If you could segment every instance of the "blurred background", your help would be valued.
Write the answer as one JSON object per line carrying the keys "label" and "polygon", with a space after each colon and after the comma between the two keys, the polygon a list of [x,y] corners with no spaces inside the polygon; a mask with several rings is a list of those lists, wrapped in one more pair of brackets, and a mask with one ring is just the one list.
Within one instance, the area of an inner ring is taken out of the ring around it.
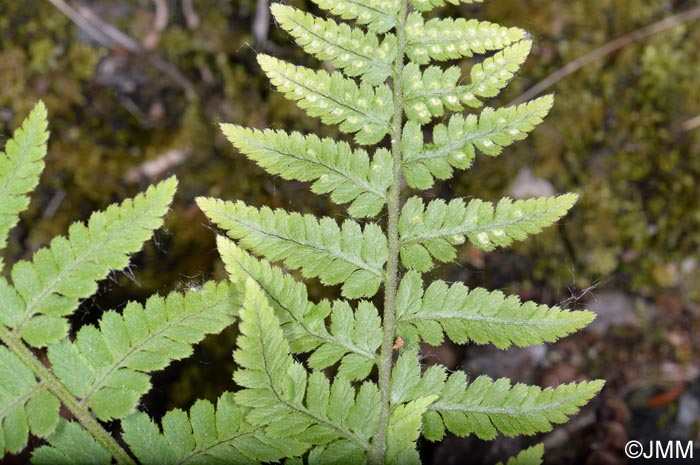
{"label": "blurred background", "polygon": [[[429,197],[523,198],[572,191],[580,193],[580,201],[564,221],[515,247],[486,254],[464,245],[460,252],[460,264],[436,269],[433,276],[503,291],[550,305],[593,309],[599,317],[588,329],[553,345],[499,352],[489,347],[425,346],[426,364],[441,362],[450,368],[548,386],[586,378],[606,378],[606,390],[570,422],[539,438],[500,439],[494,443],[451,437],[439,444],[421,444],[425,463],[495,463],[534,441],[544,439],[549,463],[628,464],[622,449],[628,440],[695,440],[695,458],[682,463],[700,463],[700,65],[700,0],[491,0],[482,5],[444,8],[439,15],[475,17],[529,30],[535,47],[522,71],[491,107],[521,101],[531,88],[556,95],[553,112],[528,140],[515,144],[495,159],[479,155],[474,167],[424,194]],[[319,124],[273,90],[254,59],[259,50],[303,65],[320,65],[293,45],[269,17],[267,0],[0,0],[0,147],[40,98],[49,108],[51,136],[46,170],[29,209],[12,235],[6,258],[11,261],[28,257],[52,237],[66,232],[68,225],[173,173],[181,180],[177,199],[164,227],[126,270],[103,282],[97,296],[83,303],[74,325],[95,322],[101,312],[153,294],[187,289],[224,276],[214,243],[215,235],[192,199],[204,195],[343,218],[344,210],[309,192],[306,185],[271,177],[232,148],[218,131],[218,122],[310,132],[342,139],[336,129]],[[172,407],[188,407],[196,397],[214,398],[232,388],[234,328],[201,344],[194,357],[159,373],[143,407],[156,417]],[[312,297],[336,296],[337,291],[309,282]],[[289,0],[290,4],[320,14],[311,2]]]}

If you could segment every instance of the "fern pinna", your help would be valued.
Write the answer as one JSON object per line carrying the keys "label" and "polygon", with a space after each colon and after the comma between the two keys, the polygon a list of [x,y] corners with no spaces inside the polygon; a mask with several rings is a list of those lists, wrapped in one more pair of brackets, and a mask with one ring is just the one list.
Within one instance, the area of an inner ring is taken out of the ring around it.
{"label": "fern pinna", "polygon": [[[570,311],[527,302],[496,292],[437,281],[424,285],[421,274],[457,258],[457,248],[467,241],[474,247],[488,251],[536,233],[563,217],[577,199],[573,194],[519,201],[504,199],[495,205],[481,200],[424,201],[407,189],[426,189],[471,165],[477,152],[495,156],[513,142],[525,138],[547,114],[553,101],[550,95],[514,107],[479,109],[511,80],[530,52],[531,42],[523,30],[472,19],[426,19],[424,14],[444,5],[445,0],[313,0],[330,17],[320,18],[281,3],[271,6],[276,21],[308,53],[333,65],[335,72],[313,70],[260,53],[258,62],[276,88],[309,114],[353,137],[355,146],[343,141],[270,129],[258,130],[223,123],[222,130],[237,149],[270,173],[286,179],[311,182],[311,190],[347,207],[350,218],[343,221],[200,197],[199,207],[229,238],[219,237],[218,248],[234,286],[245,289],[234,379],[241,388],[233,398],[251,411],[245,420],[273,437],[294,441],[305,454],[288,462],[402,464],[421,462],[415,443],[421,435],[436,442],[448,432],[491,439],[498,435],[530,435],[550,430],[553,423],[563,423],[602,388],[602,381],[579,382],[546,389],[481,376],[469,381],[464,373],[451,373],[439,365],[423,370],[419,363],[419,343],[440,344],[445,336],[457,343],[490,343],[500,348],[552,342],[587,325],[594,317],[589,311]],[[304,284],[282,271],[274,262],[328,285],[341,285],[343,300],[311,302]],[[442,63],[480,55],[467,82],[462,82],[459,66]],[[510,463],[536,463],[542,455],[541,445],[528,449]],[[332,383],[321,369],[338,366]],[[307,352],[306,367],[292,357]],[[477,0],[449,0],[451,4],[473,3]],[[356,24],[335,21],[334,16]]]}

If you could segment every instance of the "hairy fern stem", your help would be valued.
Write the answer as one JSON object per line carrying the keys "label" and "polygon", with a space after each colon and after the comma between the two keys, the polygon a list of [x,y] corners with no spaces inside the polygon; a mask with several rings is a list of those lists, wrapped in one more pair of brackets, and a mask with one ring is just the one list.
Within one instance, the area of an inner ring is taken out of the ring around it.
{"label": "hairy fern stem", "polygon": [[393,361],[393,352],[395,325],[395,307],[397,290],[399,279],[399,257],[400,243],[398,224],[401,208],[402,161],[401,144],[403,125],[403,99],[402,82],[406,47],[405,26],[408,13],[408,0],[402,0],[399,21],[397,28],[397,52],[393,74],[393,88],[395,108],[392,120],[392,134],[391,147],[393,163],[392,171],[393,177],[387,205],[388,213],[387,227],[388,249],[388,258],[386,269],[383,320],[383,338],[380,355],[378,383],[381,395],[381,406],[379,428],[372,445],[371,463],[375,465],[383,464],[386,445],[386,434],[390,413],[390,384]]}

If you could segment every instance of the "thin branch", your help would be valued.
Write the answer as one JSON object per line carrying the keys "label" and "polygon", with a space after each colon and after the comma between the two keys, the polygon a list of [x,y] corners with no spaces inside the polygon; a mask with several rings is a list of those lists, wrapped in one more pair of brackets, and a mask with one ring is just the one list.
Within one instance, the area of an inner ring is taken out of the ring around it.
{"label": "thin branch", "polygon": [[686,121],[681,125],[682,130],[686,132],[687,132],[691,131],[700,127],[700,115],[697,116]]}
{"label": "thin branch", "polygon": [[626,46],[667,30],[683,23],[700,19],[700,7],[695,7],[684,12],[674,15],[615,39],[567,64],[544,79],[512,101],[509,105],[518,105],[535,97],[552,86],[585,66],[602,58]]}
{"label": "thin branch", "polygon": [[194,84],[180,71],[161,57],[157,55],[145,53],[141,46],[131,37],[105,22],[85,6],[80,6],[76,9],[67,4],[64,0],[47,0],[56,8],[70,19],[76,26],[87,34],[94,40],[103,46],[112,49],[118,46],[134,54],[143,56],[157,69],[163,73],[184,90],[188,98],[192,100],[199,100]]}

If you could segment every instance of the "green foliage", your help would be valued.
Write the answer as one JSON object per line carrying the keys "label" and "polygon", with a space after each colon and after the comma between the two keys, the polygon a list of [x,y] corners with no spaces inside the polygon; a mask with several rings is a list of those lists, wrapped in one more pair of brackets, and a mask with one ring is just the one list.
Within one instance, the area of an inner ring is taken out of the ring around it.
{"label": "green foliage", "polygon": [[272,210],[266,207],[259,210],[239,202],[224,202],[216,199],[198,198],[198,204],[207,216],[220,227],[227,231],[229,237],[240,240],[241,245],[273,261],[283,260],[289,268],[301,268],[304,277],[319,277],[323,283],[331,285],[343,283],[343,295],[349,298],[371,297],[377,293],[384,273],[382,268],[387,259],[387,247],[386,238],[378,225],[370,223],[363,230],[359,224],[347,219],[340,228],[333,218],[318,219],[311,215],[290,214],[283,210]]}
{"label": "green foliage", "polygon": [[[208,283],[185,294],[173,293],[164,298],[152,296],[144,306],[131,301],[121,312],[107,311],[101,316],[98,326],[84,325],[72,336],[66,318],[77,311],[81,300],[91,297],[107,274],[128,266],[130,255],[139,251],[144,243],[161,224],[175,193],[176,179],[171,177],[132,199],[92,214],[87,224],[75,223],[70,227],[68,237],[56,237],[47,248],[39,249],[31,261],[18,261],[10,270],[8,279],[0,277],[0,403],[0,458],[7,453],[19,453],[27,446],[30,433],[47,442],[32,453],[34,463],[111,463],[113,458],[119,463],[133,463],[129,454],[105,429],[101,421],[130,418],[125,425],[125,439],[132,433],[126,426],[139,421],[141,413],[134,413],[141,398],[151,387],[149,374],[190,355],[193,346],[208,334],[220,332],[232,323],[241,303],[229,283]],[[25,194],[36,185],[42,166],[47,137],[46,107],[39,103],[9,143],[0,167],[5,188],[0,194],[0,205],[7,205],[4,225],[15,225],[18,215],[28,204]],[[220,411],[218,422],[225,425],[220,441],[227,441],[239,449],[238,437],[247,432],[240,418],[240,409],[227,403]],[[63,420],[58,413],[62,405],[77,421]],[[46,360],[38,358],[32,348],[45,348]],[[140,457],[144,453],[136,444],[132,453]],[[286,451],[274,454],[273,459],[287,455]]]}
{"label": "green foliage", "polygon": [[577,196],[572,193],[556,197],[531,199],[523,201],[513,201],[507,198],[502,199],[495,208],[491,203],[473,199],[466,205],[460,198],[447,203],[441,200],[431,201],[426,208],[418,197],[408,199],[402,210],[398,225],[401,242],[401,259],[406,267],[420,271],[428,271],[432,265],[432,258],[442,262],[452,262],[456,257],[455,246],[463,244],[466,238],[478,249],[489,251],[498,246],[508,246],[515,240],[522,240],[531,234],[535,234],[559,220],[575,203]]}
{"label": "green foliage", "polygon": [[[316,2],[324,10],[357,23],[357,27],[315,17],[288,6],[273,5],[272,13],[303,49],[334,67],[333,72],[316,71],[260,54],[257,60],[274,85],[300,108],[354,137],[356,144],[377,146],[391,134],[390,150],[377,147],[374,157],[344,142],[275,130],[255,130],[227,124],[221,127],[234,146],[268,172],[289,180],[312,181],[311,190],[348,206],[350,216],[367,219],[363,226],[351,219],[337,220],[203,197],[196,200],[207,217],[233,241],[219,236],[218,247],[233,286],[245,290],[234,378],[241,389],[234,394],[236,401],[250,410],[245,419],[271,437],[297,441],[292,463],[420,464],[416,443],[420,436],[439,441],[447,432],[493,439],[499,432],[509,436],[544,432],[565,421],[602,388],[601,380],[545,389],[481,377],[468,384],[464,372],[450,374],[440,365],[421,372],[417,350],[420,340],[439,345],[445,334],[456,343],[489,343],[501,348],[549,343],[586,326],[594,317],[590,312],[561,310],[482,289],[435,281],[424,291],[421,276],[437,262],[453,262],[466,238],[477,248],[488,251],[521,241],[560,220],[578,199],[575,194],[516,201],[506,198],[495,204],[480,200],[424,201],[402,195],[402,177],[411,188],[424,189],[472,165],[477,150],[494,157],[514,142],[525,138],[553,107],[551,95],[501,110],[487,107],[477,114],[453,114],[432,126],[432,139],[424,141],[432,120],[445,114],[483,106],[482,99],[497,95],[523,64],[532,46],[522,30],[477,20],[425,19],[421,13],[446,4],[441,0],[425,1],[409,0],[378,2],[339,0]],[[346,299],[371,298],[383,288],[382,320],[374,302],[360,300],[354,308],[345,300],[311,302],[305,285],[269,262],[276,262],[327,285],[339,285]],[[431,61],[446,61],[490,53],[472,68],[470,84],[460,84],[461,68],[430,66]],[[542,447],[525,451],[518,460],[535,464]],[[337,367],[332,383],[319,369]],[[309,353],[304,365],[291,355]],[[386,205],[386,224],[371,220],[381,216]]]}
{"label": "green foliage", "polygon": [[[518,455],[514,457],[509,458],[506,465],[541,465],[542,463],[544,448],[542,444],[538,444],[522,451]],[[503,463],[499,461],[498,465],[503,465]]]}
{"label": "green foliage", "polygon": [[387,190],[391,182],[391,155],[386,149],[378,149],[372,159],[363,149],[354,150],[345,142],[337,142],[329,138],[320,139],[314,135],[304,136],[297,132],[289,134],[275,130],[256,131],[225,123],[221,129],[231,142],[242,152],[272,174],[280,175],[285,179],[294,179],[302,181],[315,181],[310,189],[317,194],[330,194],[330,199],[339,204],[351,203],[347,212],[354,217],[373,217],[379,213],[387,201]]}
{"label": "green foliage", "polygon": [[420,276],[416,271],[409,271],[402,279],[397,295],[397,332],[408,341],[422,340],[436,346],[443,342],[443,330],[454,343],[462,344],[473,341],[479,344],[492,344],[504,350],[513,344],[521,347],[555,341],[560,338],[584,327],[593,320],[594,314],[587,311],[568,311],[531,302],[522,303],[516,296],[506,296],[500,291],[490,292],[482,288],[469,289],[460,282],[450,286],[442,280],[433,281],[424,292]]}

